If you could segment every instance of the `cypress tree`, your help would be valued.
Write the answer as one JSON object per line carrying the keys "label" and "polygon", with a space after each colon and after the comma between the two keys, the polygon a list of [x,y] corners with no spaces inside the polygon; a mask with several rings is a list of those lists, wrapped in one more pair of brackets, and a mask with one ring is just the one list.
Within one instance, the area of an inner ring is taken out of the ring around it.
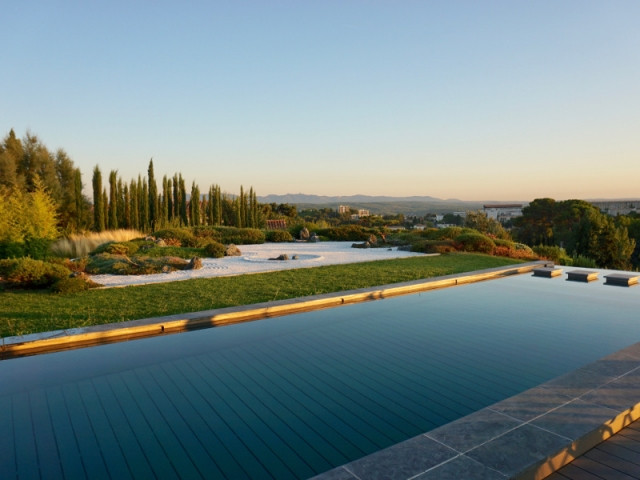
{"label": "cypress tree", "polygon": [[186,189],[184,180],[181,174],[179,174],[179,184],[180,210],[181,224],[188,226],[189,222],[187,210]]}
{"label": "cypress tree", "polygon": [[109,192],[108,223],[108,229],[114,230],[118,228],[117,205],[117,170],[111,170],[109,177],[109,184],[110,188]]}
{"label": "cypress tree", "polygon": [[75,221],[75,226],[76,230],[83,228],[85,225],[85,204],[84,197],[82,193],[82,183],[81,172],[79,168],[76,168],[74,174],[74,187],[75,209],[76,216]]}
{"label": "cypress tree", "polygon": [[137,189],[137,183],[133,178],[130,183],[130,193],[131,209],[130,207],[131,213],[131,227],[135,229],[139,229],[139,209]]}
{"label": "cypress tree", "polygon": [[180,216],[179,186],[178,175],[174,173],[173,182],[173,218],[179,218]]}
{"label": "cypress tree", "polygon": [[108,197],[106,188],[103,188],[102,201],[102,206],[103,214],[105,221],[105,229],[107,229],[107,222],[109,214],[108,209]]}
{"label": "cypress tree", "polygon": [[198,226],[200,223],[200,198],[199,189],[196,185],[194,180],[192,183],[191,196],[189,204],[190,218],[190,225],[194,226]]}
{"label": "cypress tree", "polygon": [[142,181],[142,204],[141,209],[142,223],[142,227],[146,233],[150,228],[150,202],[149,204],[150,197],[148,191],[147,181]]}
{"label": "cypress tree", "polygon": [[216,224],[217,225],[222,225],[223,220],[222,219],[222,197],[221,190],[219,186],[220,185],[216,185],[216,189],[215,193],[216,199],[216,210],[215,208],[214,213]]}
{"label": "cypress tree", "polygon": [[159,219],[158,193],[154,173],[153,162],[151,158],[149,163],[148,172],[148,197],[149,213],[148,217],[149,221],[149,225],[153,231],[155,230]]}
{"label": "cypress tree", "polygon": [[163,178],[162,206],[162,213],[161,217],[163,226],[168,224],[169,216],[169,202],[171,198],[171,190],[169,186],[169,182],[166,175],[164,175]]}
{"label": "cypress tree", "polygon": [[168,201],[167,199],[168,207],[168,213],[167,218],[169,221],[173,219],[174,215],[173,195],[172,193],[173,189],[172,180],[173,179],[169,178],[167,180],[167,187]]}
{"label": "cypress tree", "polygon": [[131,228],[131,208],[129,190],[128,186],[125,182],[123,192],[124,214],[124,226],[127,228]]}
{"label": "cypress tree", "polygon": [[102,191],[102,179],[99,167],[96,165],[93,172],[92,184],[93,188],[94,219],[94,223],[93,227],[95,231],[100,232],[105,231],[105,226],[104,209]]}

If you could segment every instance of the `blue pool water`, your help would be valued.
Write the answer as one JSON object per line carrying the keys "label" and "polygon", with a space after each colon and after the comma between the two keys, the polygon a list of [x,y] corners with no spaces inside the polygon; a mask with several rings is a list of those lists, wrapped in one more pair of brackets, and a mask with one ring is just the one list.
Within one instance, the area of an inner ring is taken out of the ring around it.
{"label": "blue pool water", "polygon": [[605,287],[601,281],[588,284],[521,276],[378,301],[210,329],[0,362],[0,431],[4,433],[0,456],[1,478],[306,478],[449,422],[634,343],[640,340],[640,288]]}

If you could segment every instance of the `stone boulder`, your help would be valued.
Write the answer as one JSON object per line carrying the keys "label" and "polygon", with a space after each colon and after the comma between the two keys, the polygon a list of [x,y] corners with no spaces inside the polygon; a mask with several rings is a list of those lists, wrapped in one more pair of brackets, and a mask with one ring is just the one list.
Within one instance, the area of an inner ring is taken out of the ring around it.
{"label": "stone boulder", "polygon": [[201,269],[202,267],[202,259],[196,256],[191,259],[188,264],[185,268],[187,270],[194,270]]}
{"label": "stone boulder", "polygon": [[299,235],[299,239],[304,241],[308,241],[310,237],[310,235],[309,230],[305,227],[303,227],[300,231]]}
{"label": "stone boulder", "polygon": [[166,241],[160,238],[155,241],[155,245],[159,247],[165,247],[167,246]]}
{"label": "stone boulder", "polygon": [[282,254],[277,257],[273,258],[269,258],[269,260],[284,261],[290,260],[287,254]]}
{"label": "stone boulder", "polygon": [[235,245],[234,244],[230,244],[225,247],[225,250],[224,255],[227,256],[241,256],[241,252],[239,248]]}
{"label": "stone boulder", "polygon": [[368,242],[371,246],[376,245],[377,241],[376,235],[372,234],[369,237]]}
{"label": "stone boulder", "polygon": [[320,239],[315,232],[311,234],[308,241],[312,243],[316,243],[320,241]]}
{"label": "stone boulder", "polygon": [[365,242],[363,243],[354,243],[352,244],[352,248],[355,248],[366,249],[371,247],[371,245],[369,242]]}

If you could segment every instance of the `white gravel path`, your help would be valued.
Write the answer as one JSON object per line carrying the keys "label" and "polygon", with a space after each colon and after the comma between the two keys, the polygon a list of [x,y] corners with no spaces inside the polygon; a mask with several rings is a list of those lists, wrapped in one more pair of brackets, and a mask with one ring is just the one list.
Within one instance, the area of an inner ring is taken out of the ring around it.
{"label": "white gravel path", "polygon": [[[401,251],[396,248],[378,248],[362,249],[352,248],[353,242],[337,242],[297,243],[269,243],[254,245],[239,245],[242,255],[238,257],[210,258],[203,258],[203,268],[198,270],[178,271],[164,274],[136,275],[92,275],[92,279],[99,284],[110,287],[178,281],[194,278],[204,278],[220,276],[230,276],[248,273],[254,273],[338,264],[354,263],[394,258],[399,258],[424,255],[419,253]],[[287,254],[290,260],[286,261],[268,260],[283,254]],[[297,259],[292,259],[293,255],[297,255]]]}

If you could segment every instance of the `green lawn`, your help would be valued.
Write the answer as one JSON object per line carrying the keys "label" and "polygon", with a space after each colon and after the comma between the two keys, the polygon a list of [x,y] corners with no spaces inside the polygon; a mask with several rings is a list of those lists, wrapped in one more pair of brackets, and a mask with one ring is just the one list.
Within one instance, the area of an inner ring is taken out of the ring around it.
{"label": "green lawn", "polygon": [[339,265],[227,277],[188,280],[178,282],[95,290],[66,295],[31,291],[6,291],[0,294],[0,337],[124,321],[143,318],[264,302],[394,283],[521,263],[514,259],[476,254],[456,253],[438,256],[414,257],[353,264]]}

